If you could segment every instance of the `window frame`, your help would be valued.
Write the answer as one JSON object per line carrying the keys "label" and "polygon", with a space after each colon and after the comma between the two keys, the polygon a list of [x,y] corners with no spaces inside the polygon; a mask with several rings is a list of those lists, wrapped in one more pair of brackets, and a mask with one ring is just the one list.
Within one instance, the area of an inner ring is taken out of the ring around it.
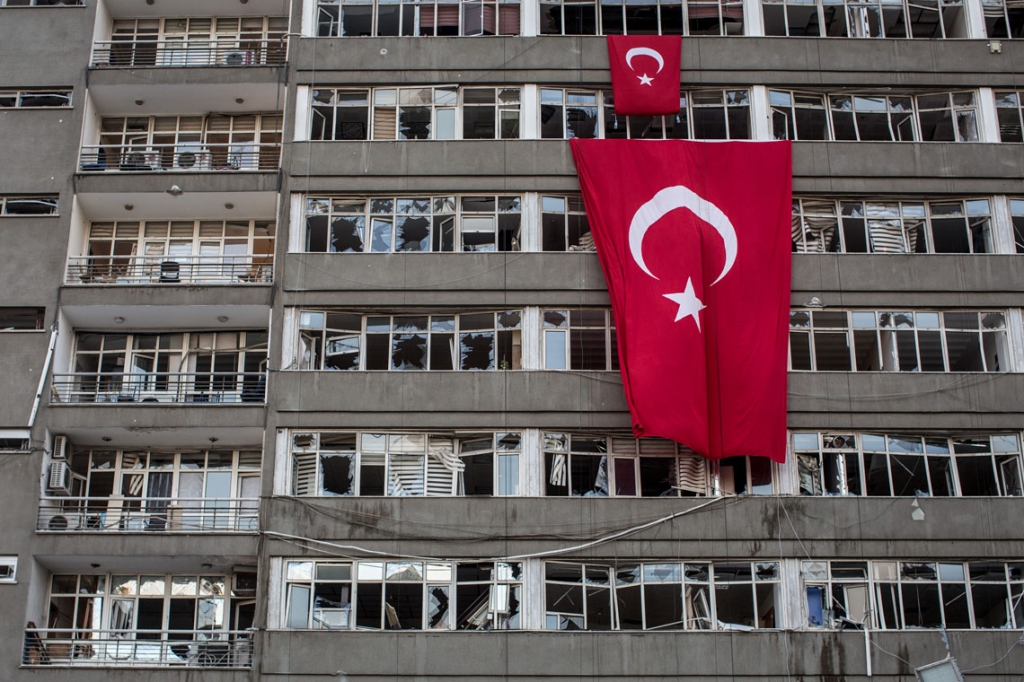
{"label": "window frame", "polygon": [[[46,88],[0,89],[0,110],[13,109],[48,110],[53,109],[73,109],[73,87],[65,88]],[[63,104],[24,104],[25,98],[44,97],[46,96],[53,97],[64,100]],[[5,100],[10,103],[4,104]]]}
{"label": "window frame", "polygon": [[17,584],[17,577],[18,555],[5,555],[0,557],[0,584]]}
{"label": "window frame", "polygon": [[[611,2],[603,3],[599,0],[570,1],[562,0],[544,0],[540,6],[538,16],[538,35],[643,35],[648,34],[694,36],[741,36],[746,34],[747,23],[744,4],[735,0],[680,0],[676,2],[665,0],[652,0],[641,5],[629,5]],[[639,20],[644,16],[644,11],[653,9],[657,28],[653,32],[648,21],[647,26],[635,27],[630,31],[630,19]],[[678,30],[665,29],[666,22],[679,19]],[[669,12],[678,7],[678,17],[669,17]],[[739,22],[729,22],[726,18],[735,18],[738,9]],[[701,28],[701,21],[710,18],[715,19]],[[612,17],[617,9],[620,13],[617,20]],[[571,22],[577,30],[567,29]],[[630,8],[635,13],[631,18]]]}
{"label": "window frame", "polygon": [[[949,39],[968,38],[965,25],[958,35],[952,35],[957,23],[966,24],[966,7],[962,1],[950,0],[935,0],[936,26],[940,35],[914,35],[913,23],[905,20],[916,11],[920,16],[925,6],[919,2],[905,1],[900,4],[896,21],[879,21],[877,16],[894,12],[893,3],[875,0],[847,0],[843,5],[842,11],[833,13],[834,20],[825,21],[829,8],[835,8],[836,4],[825,3],[821,0],[803,3],[780,0],[761,0],[760,5],[766,37],[838,37],[880,39]],[[797,7],[814,13],[808,16],[804,33],[790,33],[791,23],[788,13]],[[781,17],[784,28],[782,32],[770,32]],[[888,27],[903,26],[903,30],[889,35]],[[780,17],[770,17],[768,9],[777,7]],[[816,33],[806,32],[812,23],[817,27]],[[948,10],[959,7],[959,14],[951,12],[946,17]],[[855,14],[858,10],[864,13],[859,17]],[[873,10],[877,13],[873,16],[867,14]]]}
{"label": "window frame", "polygon": [[[0,217],[21,218],[48,217],[59,216],[59,195],[0,195]],[[9,205],[14,202],[21,203],[28,203],[52,206],[52,210],[45,213],[9,213]]]}
{"label": "window frame", "polygon": [[[457,3],[456,31],[450,31],[451,22],[450,10],[452,5],[435,0],[431,2],[402,2],[383,6],[397,9],[398,19],[398,32],[381,33],[381,3],[375,0],[348,3],[337,0],[318,0],[315,4],[314,36],[319,37],[358,37],[353,34],[343,34],[344,12],[345,5],[370,8],[370,31],[358,32],[358,36],[375,37],[423,37],[446,36],[475,37],[521,35],[522,7],[518,0],[494,0],[484,3],[463,0]],[[470,17],[468,10],[480,8],[479,24],[480,30],[475,33],[467,24],[477,17]],[[493,8],[491,13],[497,30],[493,33],[486,33],[488,8]],[[517,12],[501,12],[503,8],[514,6]],[[404,15],[408,9],[413,15],[407,19]],[[502,30],[506,23],[510,25],[507,30]],[[330,12],[331,7],[338,8],[336,12]],[[449,12],[441,12],[439,8],[446,8]],[[424,25],[425,20],[430,22],[429,27]],[[442,31],[442,27],[449,29]]]}

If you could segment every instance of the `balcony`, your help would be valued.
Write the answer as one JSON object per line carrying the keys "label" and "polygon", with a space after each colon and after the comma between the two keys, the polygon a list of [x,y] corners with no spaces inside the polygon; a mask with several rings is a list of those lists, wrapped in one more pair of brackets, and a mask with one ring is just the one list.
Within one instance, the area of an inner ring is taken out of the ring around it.
{"label": "balcony", "polygon": [[179,532],[183,533],[204,532],[224,533],[229,532],[252,533],[258,529],[258,498],[127,498],[117,495],[108,497],[54,497],[40,499],[36,531],[47,532],[91,533],[146,532]]}
{"label": "balcony", "polygon": [[234,67],[283,65],[286,61],[285,42],[281,39],[259,40],[236,40],[167,40],[103,41],[95,43],[90,66],[94,68],[147,68],[219,66]]}
{"label": "balcony", "polygon": [[200,285],[270,283],[273,277],[273,253],[252,255],[168,256],[72,256],[68,263],[65,283],[69,285],[114,284],[140,285],[159,284],[196,284]]}
{"label": "balcony", "polygon": [[266,392],[266,374],[262,372],[210,372],[196,373],[162,372],[127,374],[116,372],[85,372],[87,373],[53,374],[51,403],[143,403],[178,404],[215,403],[221,404],[264,403]]}
{"label": "balcony", "polygon": [[252,664],[252,641],[249,631],[173,630],[104,630],[27,628],[25,632],[22,664],[29,667],[42,666],[79,667],[126,667],[181,666],[201,668],[250,668]]}
{"label": "balcony", "polygon": [[281,144],[276,142],[213,143],[203,142],[180,142],[176,144],[151,144],[127,147],[120,145],[87,145],[82,148],[79,170],[83,172],[95,172],[114,171],[131,172],[262,171],[273,171],[279,169]]}

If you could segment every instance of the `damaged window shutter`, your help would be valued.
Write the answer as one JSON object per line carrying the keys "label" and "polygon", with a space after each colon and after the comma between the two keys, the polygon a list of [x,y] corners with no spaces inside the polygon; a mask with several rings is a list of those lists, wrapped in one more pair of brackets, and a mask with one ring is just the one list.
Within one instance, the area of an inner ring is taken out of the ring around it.
{"label": "damaged window shutter", "polygon": [[388,496],[424,496],[424,459],[422,455],[399,455],[393,454],[389,457],[390,463],[389,489]]}
{"label": "damaged window shutter", "polygon": [[316,494],[315,487],[315,483],[317,467],[317,457],[316,453],[295,453],[293,456],[293,482],[294,494],[297,496],[308,496]]}
{"label": "damaged window shutter", "polygon": [[453,453],[453,445],[451,441],[436,442],[433,438],[428,449],[426,476],[426,495],[431,496],[450,496],[458,493],[457,484],[460,479],[459,475],[465,468],[464,462]]}
{"label": "damaged window shutter", "polygon": [[677,458],[676,479],[676,486],[682,490],[702,495],[706,493],[707,487],[707,460],[694,453],[684,453]]}
{"label": "damaged window shutter", "polygon": [[549,483],[553,486],[563,487],[567,486],[567,456],[563,453],[555,453],[552,458],[551,471],[549,478]]}
{"label": "damaged window shutter", "polygon": [[395,108],[379,107],[374,108],[374,118],[373,122],[374,128],[373,139],[378,140],[392,140],[396,139],[397,125],[397,112]]}

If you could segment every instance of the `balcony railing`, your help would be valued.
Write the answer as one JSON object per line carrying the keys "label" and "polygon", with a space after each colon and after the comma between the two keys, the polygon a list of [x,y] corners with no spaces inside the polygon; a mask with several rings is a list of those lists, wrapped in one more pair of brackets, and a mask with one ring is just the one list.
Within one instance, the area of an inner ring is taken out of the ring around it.
{"label": "balcony railing", "polygon": [[273,254],[261,254],[257,255],[151,256],[73,256],[69,259],[66,280],[66,284],[129,284],[133,285],[150,284],[225,284],[268,283],[272,281],[273,271]]}
{"label": "balcony railing", "polygon": [[205,668],[251,668],[253,641],[249,631],[122,630],[50,629],[30,628],[25,630],[22,664],[28,666],[97,667],[123,667],[182,666]]}
{"label": "balcony railing", "polygon": [[94,47],[91,66],[98,68],[124,68],[224,66],[233,67],[283,65],[286,60],[285,42],[280,39],[259,40],[232,39],[228,40],[121,40],[97,42]]}
{"label": "balcony railing", "polygon": [[264,403],[266,390],[266,376],[264,372],[216,372],[194,373],[154,372],[131,374],[90,372],[92,373],[53,374],[51,403],[158,403],[185,404],[208,403]]}
{"label": "balcony railing", "polygon": [[280,162],[280,142],[265,142],[209,143],[196,141],[173,144],[107,145],[89,145],[82,148],[80,170],[86,172],[120,171],[140,172],[251,171],[276,171]]}
{"label": "balcony railing", "polygon": [[37,530],[49,532],[99,533],[106,532],[255,532],[258,527],[258,498],[128,498],[121,496],[105,497],[53,497],[41,499],[37,520]]}

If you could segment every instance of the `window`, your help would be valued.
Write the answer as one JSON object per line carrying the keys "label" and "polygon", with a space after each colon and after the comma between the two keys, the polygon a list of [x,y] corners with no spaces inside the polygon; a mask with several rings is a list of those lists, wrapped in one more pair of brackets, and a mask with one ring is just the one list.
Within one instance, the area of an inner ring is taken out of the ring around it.
{"label": "window", "polygon": [[543,310],[543,349],[545,369],[597,370],[619,370],[618,350],[612,313],[608,310],[577,309],[573,310]]}
{"label": "window", "polygon": [[76,402],[264,402],[268,334],[264,331],[230,332],[144,333],[103,333],[83,332],[77,333],[72,375],[54,375],[54,387],[61,399]]}
{"label": "window", "polygon": [[540,199],[541,221],[541,246],[543,251],[596,251],[594,240],[589,227],[582,198],[577,194],[569,195],[542,195]]}
{"label": "window", "polygon": [[0,332],[9,331],[38,331],[43,329],[43,325],[45,313],[45,308],[20,307],[0,307]]}
{"label": "window", "polygon": [[291,560],[285,562],[284,627],[289,629],[394,630],[511,630],[521,628],[520,608],[522,597],[522,562],[323,561]]}
{"label": "window", "polygon": [[810,198],[795,198],[793,204],[793,252],[806,253],[841,252],[848,253],[992,253],[991,207],[988,199],[917,201],[857,201]]}
{"label": "window", "polygon": [[[190,645],[201,632],[212,638],[217,631],[248,627],[237,607],[239,598],[231,589],[231,575],[166,575],[110,574],[92,575],[54,574],[51,580],[47,627],[59,631],[52,634],[57,638],[68,638],[72,629],[76,640],[98,639],[101,655],[107,638],[141,641],[182,640],[183,645],[164,648],[156,644],[148,653],[139,646],[128,648],[124,655],[141,661],[184,662],[190,658]],[[160,657],[161,652],[172,660]]]}
{"label": "window", "polygon": [[772,113],[773,132],[776,139],[860,141],[979,141],[975,92],[963,92],[892,96],[884,95],[830,95],[772,90],[769,94]]}
{"label": "window", "polygon": [[0,196],[0,216],[23,216],[58,215],[58,197],[41,195],[35,196]]}
{"label": "window", "polygon": [[18,558],[17,556],[0,556],[0,583],[16,583],[16,573]]}
{"label": "window", "polygon": [[183,451],[107,450],[74,450],[70,463],[72,479],[71,497],[45,499],[41,505],[38,530],[73,531],[249,531],[256,530],[262,455],[259,450],[187,450]]}
{"label": "window", "polygon": [[39,6],[84,6],[83,0],[0,0],[0,7]]}
{"label": "window", "polygon": [[1010,199],[1010,209],[1016,253],[1024,253],[1024,199]]}
{"label": "window", "polygon": [[541,122],[541,138],[557,139],[585,138],[704,139],[750,139],[750,103],[748,90],[715,90],[680,92],[680,112],[674,116],[620,116],[615,114],[612,93],[608,91],[542,88],[540,92]]}
{"label": "window", "polygon": [[968,38],[962,0],[848,0],[844,1],[814,0],[807,2],[799,0],[762,0],[766,36],[771,36],[925,38]]}
{"label": "window", "polygon": [[451,0],[447,2],[432,0],[425,2],[402,0],[390,3],[385,0],[317,0],[317,36],[459,36],[520,35],[520,3],[516,0]]}
{"label": "window", "polygon": [[986,35],[990,38],[1020,38],[1024,33],[1024,4],[1019,0],[983,0],[982,5],[987,31]]}
{"label": "window", "polygon": [[69,281],[84,283],[132,283],[172,282],[211,283],[263,282],[272,279],[275,227],[274,221],[258,220],[178,220],[173,221],[117,222],[94,222],[89,225],[85,257],[71,257],[69,265]]}
{"label": "window", "polygon": [[742,3],[735,0],[648,0],[637,3],[624,3],[614,0],[540,0],[540,34],[560,35],[633,34],[690,35],[744,35],[744,19]]}
{"label": "window", "polygon": [[305,251],[310,252],[350,252],[385,253],[396,252],[519,251],[522,202],[521,196],[465,196],[385,197],[312,197],[306,199],[306,232]]}
{"label": "window", "polygon": [[301,311],[300,316],[300,370],[476,370],[521,369],[521,311],[488,312],[436,315],[363,315],[352,313],[321,311]]}
{"label": "window", "polygon": [[6,90],[0,89],[0,108],[45,108],[60,107],[65,108],[71,106],[71,90]]}
{"label": "window", "polygon": [[[996,91],[995,95],[1001,142],[1024,142],[1024,134],[1022,134],[1022,102],[1024,102],[1024,91]],[[1024,4],[1021,8],[1021,18],[1024,22]]]}
{"label": "window", "polygon": [[546,562],[544,566],[546,630],[745,630],[776,627],[776,605],[780,600],[781,579],[779,562],[739,563],[578,563]]}
{"label": "window", "polygon": [[1024,612],[1024,564],[1017,562],[987,561],[975,562],[851,561],[803,561],[801,572],[805,587],[808,623],[811,627],[840,629],[872,627],[891,630],[926,628],[967,629],[1021,628]]}
{"label": "window", "polygon": [[793,433],[793,445],[798,471],[800,490],[802,495],[925,496],[1019,496],[1023,494],[1020,440],[1017,435],[925,436],[873,434]]}
{"label": "window", "polygon": [[0,430],[0,453],[26,453],[32,451],[30,431],[17,429],[10,429],[8,430]]}
{"label": "window", "polygon": [[169,170],[180,171],[241,170],[277,170],[279,163],[283,116],[279,113],[256,114],[131,117],[103,117],[100,124],[100,145],[83,147],[81,165],[82,171],[102,171],[107,170],[140,171]]}
{"label": "window", "polygon": [[311,140],[516,139],[520,137],[520,88],[479,88],[453,86],[356,89],[313,89],[312,118],[310,136]]}
{"label": "window", "polygon": [[483,433],[398,433],[326,432],[294,433],[292,439],[292,494],[299,496],[513,496],[519,494],[521,436],[519,432]]}
{"label": "window", "polygon": [[1003,372],[1009,370],[1005,316],[1000,312],[959,312],[917,311],[896,312],[803,310],[790,312],[790,362],[792,370],[835,371],[971,372]]}
{"label": "window", "polygon": [[282,40],[288,29],[288,17],[202,17],[192,18],[114,19],[113,23],[111,41],[97,44],[93,55],[92,66],[133,67],[210,66],[214,65],[237,66],[280,64],[284,62],[284,44]]}
{"label": "window", "polygon": [[681,445],[664,439],[547,432],[543,434],[544,462],[544,495],[549,496],[598,497],[666,497],[747,494],[773,494],[773,469],[770,461],[764,458],[734,457],[711,462]]}

